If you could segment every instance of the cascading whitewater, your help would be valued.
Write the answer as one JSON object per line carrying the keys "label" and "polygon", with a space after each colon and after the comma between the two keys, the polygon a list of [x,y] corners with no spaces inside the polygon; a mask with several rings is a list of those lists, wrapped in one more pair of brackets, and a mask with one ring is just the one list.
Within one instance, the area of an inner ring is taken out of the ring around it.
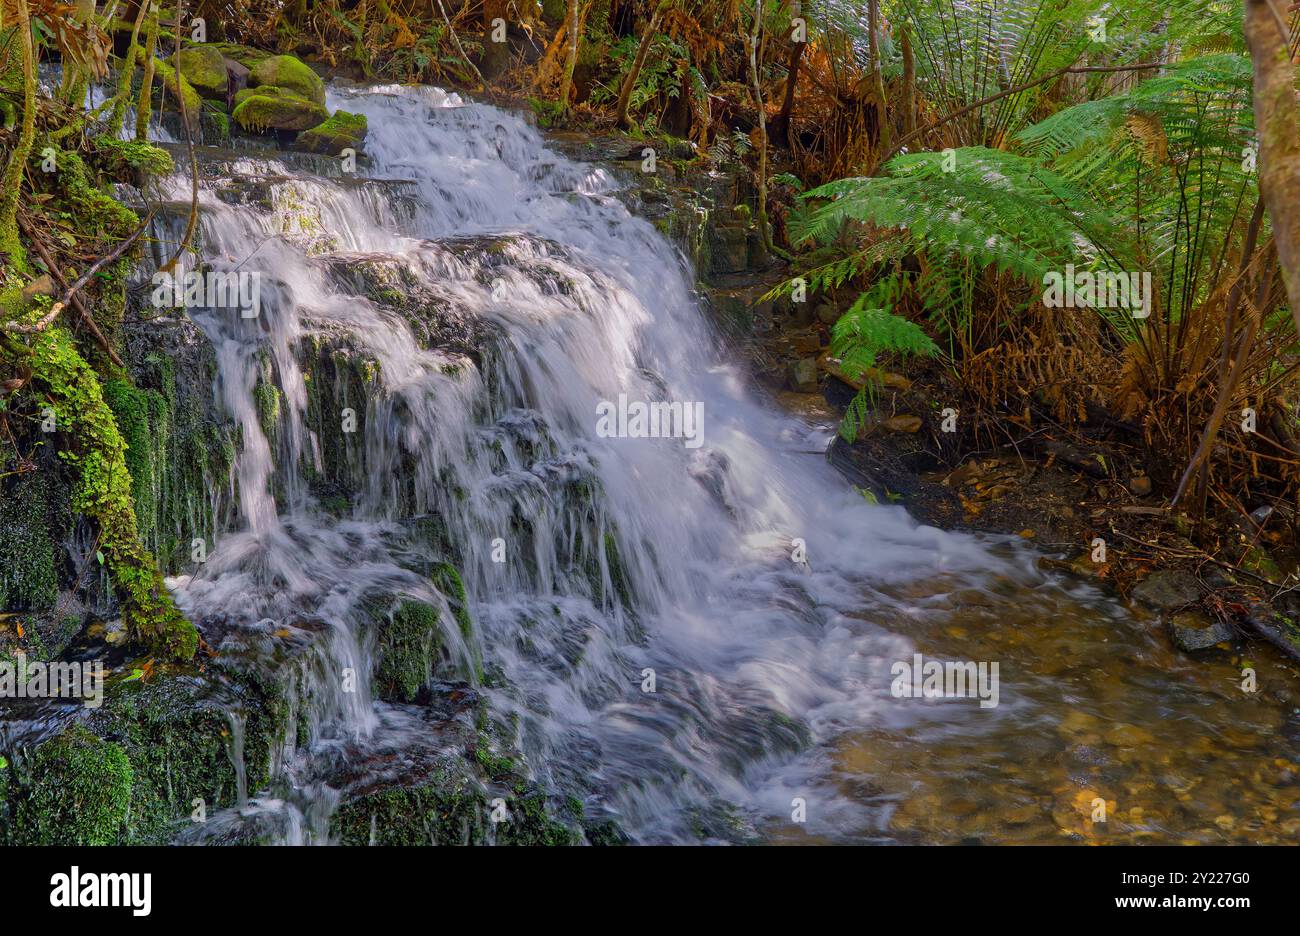
{"label": "cascading whitewater", "polygon": [[[174,581],[181,606],[198,621],[218,617],[241,628],[319,627],[328,650],[303,689],[313,730],[310,748],[287,757],[294,840],[323,840],[331,791],[310,781],[312,752],[347,739],[392,745],[414,729],[398,707],[371,702],[365,600],[376,593],[412,595],[443,609],[443,638],[462,677],[473,680],[481,658],[491,709],[513,726],[533,776],[552,789],[598,796],[638,841],[677,840],[736,806],[760,819],[789,810],[781,775],[801,748],[872,720],[888,692],[888,663],[911,652],[906,641],[860,618],[876,587],[925,575],[986,576],[996,560],[971,540],[915,525],[901,509],[869,506],[807,448],[808,429],[750,399],[739,371],[726,362],[692,295],[690,270],[651,225],[628,214],[607,172],[561,158],[518,117],[431,89],[380,87],[331,91],[331,103],[368,116],[372,181],[290,172],[280,160],[251,155],[232,164],[231,177],[268,179],[268,200],[229,199],[218,181],[203,181],[201,253],[209,268],[262,276],[260,315],[246,319],[226,308],[191,311],[216,348],[220,400],[238,425],[242,442],[232,480],[241,527],[220,537],[200,574]],[[342,337],[376,374],[364,398],[354,400],[357,438],[344,437],[360,490],[344,520],[323,510],[306,479],[321,468],[322,444],[300,361],[320,336]],[[442,595],[398,555],[412,519],[435,517],[463,575],[478,631],[467,641]],[[476,357],[417,337],[409,320],[374,301],[366,271],[390,270],[399,288],[460,316],[481,332],[482,353]],[[702,446],[671,437],[617,438],[596,431],[600,407],[623,401],[676,403],[702,410]],[[264,383],[277,389],[281,419],[272,439],[260,417],[258,391]],[[189,181],[178,172],[163,195],[186,199]],[[791,561],[794,540],[805,543],[807,563]]]}

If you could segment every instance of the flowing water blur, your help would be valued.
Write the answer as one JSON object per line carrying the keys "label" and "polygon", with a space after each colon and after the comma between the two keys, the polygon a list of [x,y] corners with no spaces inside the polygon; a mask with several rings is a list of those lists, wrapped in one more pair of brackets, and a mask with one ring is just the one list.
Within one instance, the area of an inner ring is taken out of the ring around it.
{"label": "flowing water blur", "polygon": [[[636,841],[1058,841],[1073,838],[1230,841],[1297,838],[1297,727],[1286,686],[1295,674],[1263,651],[1256,660],[1261,692],[1242,693],[1239,661],[1192,662],[1173,654],[1155,628],[1086,586],[1039,572],[1028,547],[919,526],[899,507],[869,505],[810,450],[826,433],[756,398],[713,334],[692,292],[693,272],[651,225],[627,212],[607,171],[560,157],[517,116],[426,87],[333,88],[329,103],[369,117],[367,182],[251,152],[202,185],[202,256],[214,269],[259,272],[263,282],[259,317],[212,309],[193,314],[217,350],[219,398],[242,432],[231,488],[240,521],[218,539],[201,572],[171,582],[193,618],[264,635],[309,629],[325,648],[300,689],[312,729],[302,746],[282,752],[283,791],[249,791],[244,810],[276,815],[284,841],[322,842],[338,797],[317,768],[324,760],[417,743],[426,725],[409,707],[368,701],[372,646],[363,605],[375,593],[412,595],[441,608],[452,667],[486,694],[493,712],[512,725],[533,777],[551,789],[595,795]],[[305,480],[323,458],[302,361],[313,339],[343,336],[375,369],[373,392],[355,402],[365,428],[346,444],[365,485],[343,520],[326,511]],[[491,336],[482,359],[427,343],[407,319],[376,303],[357,270],[379,264]],[[983,709],[972,699],[893,698],[891,666],[912,656],[1000,663],[1000,705]],[[607,438],[597,432],[597,405],[628,398],[703,404],[703,446],[671,438]],[[476,631],[463,636],[446,600],[402,553],[411,522],[435,516],[457,551]],[[281,424],[272,438],[259,418],[257,383],[268,376],[281,393]],[[270,201],[223,198],[231,178],[269,179]],[[181,170],[165,186],[171,199],[188,199],[189,180]],[[1095,798],[1114,801],[1105,827],[1088,821]]]}

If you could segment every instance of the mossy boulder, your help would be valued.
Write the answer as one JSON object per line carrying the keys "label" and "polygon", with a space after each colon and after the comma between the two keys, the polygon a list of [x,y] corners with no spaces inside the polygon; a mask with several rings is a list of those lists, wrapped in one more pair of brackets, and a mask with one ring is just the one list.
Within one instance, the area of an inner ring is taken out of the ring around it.
{"label": "mossy boulder", "polygon": [[273,86],[293,93],[318,105],[325,105],[325,88],[323,80],[308,66],[292,55],[277,55],[256,63],[251,69],[249,80],[250,87]]}
{"label": "mossy boulder", "polygon": [[128,824],[119,841],[126,844],[164,844],[190,823],[198,799],[207,813],[236,804],[240,795],[259,790],[270,780],[270,752],[284,733],[283,706],[246,681],[210,679],[202,675],[168,675],[125,683],[116,689],[88,724],[96,734],[114,739],[130,758],[134,775]]}
{"label": "mossy boulder", "polygon": [[[342,845],[416,846],[421,845],[577,845],[583,843],[583,835],[548,814],[545,798],[539,791],[522,788],[499,798],[503,802],[494,804],[497,797],[469,776],[443,771],[430,776],[428,783],[406,788],[389,788],[361,796],[344,803],[331,820],[331,835]],[[503,805],[505,812],[502,821],[493,821],[493,811]]]}
{"label": "mossy boulder", "polygon": [[[182,96],[187,117],[192,126],[197,126],[202,106],[202,98],[182,73],[178,74],[168,61],[156,58],[154,62],[155,73],[174,105],[178,95]],[[137,60],[143,61],[146,54],[145,50],[137,45]]]}
{"label": "mossy boulder", "polygon": [[224,42],[210,42],[205,45],[221,54],[224,58],[237,63],[250,70],[266,59],[272,57],[272,53],[236,43]]}
{"label": "mossy boulder", "polygon": [[294,148],[303,151],[333,156],[338,156],[346,149],[359,150],[367,131],[367,117],[338,110],[321,124],[300,134],[294,144]]}
{"label": "mossy boulder", "polygon": [[30,763],[30,774],[25,782],[12,782],[7,786],[13,818],[11,830],[4,837],[16,845],[106,845],[117,841],[126,822],[134,780],[132,765],[124,749],[117,743],[104,741],[82,728],[73,728],[57,738],[37,748]]}
{"label": "mossy boulder", "polygon": [[377,693],[382,700],[398,702],[413,702],[431,677],[440,651],[439,611],[427,603],[410,599],[401,601],[391,615],[378,623],[378,660],[375,679]]}
{"label": "mossy boulder", "polygon": [[189,83],[203,98],[225,102],[228,82],[225,60],[220,51],[205,44],[201,44],[183,49],[168,61],[174,69],[179,61],[180,72]]}
{"label": "mossy boulder", "polygon": [[276,88],[271,88],[275,93],[264,92],[245,95],[235,108],[232,116],[242,130],[257,133],[272,131],[304,131],[323,123],[329,116],[328,110],[322,105]]}

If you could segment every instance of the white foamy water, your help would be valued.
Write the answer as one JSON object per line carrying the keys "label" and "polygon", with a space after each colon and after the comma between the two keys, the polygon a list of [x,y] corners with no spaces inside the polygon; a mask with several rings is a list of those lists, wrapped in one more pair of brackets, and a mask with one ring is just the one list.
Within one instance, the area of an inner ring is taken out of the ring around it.
{"label": "white foamy water", "polygon": [[[472,681],[481,655],[493,712],[513,722],[531,774],[545,786],[597,798],[638,841],[688,840],[697,817],[724,806],[759,822],[789,813],[790,791],[829,739],[899,713],[888,705],[891,662],[910,658],[911,644],[895,625],[909,611],[879,590],[928,576],[981,581],[1001,565],[975,540],[918,525],[900,508],[869,505],[805,445],[809,428],[755,399],[702,317],[684,261],[651,225],[632,216],[613,194],[618,184],[605,170],[560,157],[517,116],[431,89],[332,90],[329,104],[368,115],[369,177],[406,186],[290,173],[273,158],[239,160],[231,178],[269,176],[270,201],[229,204],[218,182],[204,181],[202,258],[215,268],[262,274],[261,315],[248,321],[227,310],[194,313],[217,350],[219,399],[242,429],[233,481],[241,527],[220,537],[200,575],[175,582],[180,603],[197,621],[217,615],[244,628],[319,627],[328,635],[326,657],[303,688],[314,735],[308,749],[287,754],[285,770],[295,795],[257,807],[288,811],[292,841],[321,841],[334,799],[305,781],[314,752],[346,742],[392,745],[416,729],[398,707],[369,702],[370,637],[361,604],[376,593],[412,595],[447,609],[445,599],[394,550],[412,518],[438,519],[468,588],[476,632],[466,643],[447,610],[442,635],[462,676]],[[375,368],[372,392],[354,402],[364,428],[346,443],[364,484],[347,520],[334,520],[312,498],[307,480],[322,458],[302,364],[308,343],[320,336],[340,337]],[[372,302],[347,271],[380,261],[445,306],[493,336],[480,364],[456,352],[427,348],[408,320]],[[675,438],[606,438],[597,433],[597,406],[620,396],[703,405],[703,445],[694,449]],[[272,441],[260,425],[254,387],[268,375],[282,393],[280,431]],[[166,184],[176,198],[188,197],[189,182],[179,174]],[[838,801],[821,812],[822,824],[854,806]],[[795,539],[806,543],[807,563],[792,562]],[[356,692],[340,688],[344,669],[357,674]],[[652,670],[656,692],[641,690]]]}

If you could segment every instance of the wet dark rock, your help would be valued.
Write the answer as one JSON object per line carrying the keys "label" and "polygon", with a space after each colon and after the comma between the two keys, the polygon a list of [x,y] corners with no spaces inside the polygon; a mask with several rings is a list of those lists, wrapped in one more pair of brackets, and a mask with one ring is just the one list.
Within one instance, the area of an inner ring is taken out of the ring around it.
{"label": "wet dark rock", "polygon": [[900,501],[912,515],[924,522],[951,526],[960,522],[962,514],[960,501],[950,488],[925,479],[909,459],[917,457],[927,460],[931,457],[919,449],[911,451],[898,447],[917,440],[919,436],[893,435],[886,438],[861,439],[851,446],[837,435],[828,452],[828,460],[852,485],[870,492],[880,504]]}
{"label": "wet dark rock", "polygon": [[1191,611],[1174,614],[1169,622],[1169,629],[1172,640],[1179,649],[1188,652],[1202,650],[1233,639],[1236,633],[1228,624],[1211,618],[1201,612]]}
{"label": "wet dark rock", "polygon": [[747,234],[743,226],[733,223],[719,224],[713,228],[710,245],[711,263],[710,272],[716,274],[739,273],[749,268],[749,250]]}
{"label": "wet dark rock", "polygon": [[789,362],[787,366],[786,379],[790,389],[803,393],[816,393],[818,388],[818,370],[815,358],[805,358]]}
{"label": "wet dark rock", "polygon": [[1144,580],[1133,589],[1132,595],[1134,599],[1154,609],[1164,611],[1172,611],[1180,609],[1198,600],[1201,595],[1201,585],[1191,573],[1180,570],[1162,570],[1154,573]]}

